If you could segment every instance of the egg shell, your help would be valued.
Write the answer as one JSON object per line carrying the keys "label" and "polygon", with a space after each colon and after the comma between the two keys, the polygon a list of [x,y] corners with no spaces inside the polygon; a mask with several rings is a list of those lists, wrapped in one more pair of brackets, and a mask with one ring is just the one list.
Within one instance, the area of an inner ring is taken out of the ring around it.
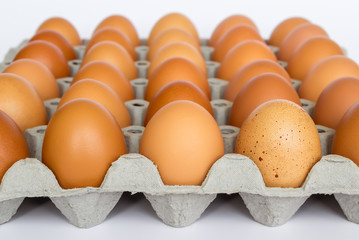
{"label": "egg shell", "polygon": [[253,78],[244,85],[237,95],[233,103],[229,119],[229,125],[240,127],[245,120],[258,106],[267,101],[275,99],[284,99],[289,100],[295,103],[299,106],[301,106],[301,102],[297,93],[290,83],[285,79],[279,75],[274,73],[263,73]]}
{"label": "egg shell", "polygon": [[117,68],[113,65],[104,61],[92,61],[82,67],[77,73],[72,80],[71,85],[82,79],[93,79],[102,82],[110,87],[121,97],[122,101],[126,101],[134,98],[134,93],[131,85],[125,75]]}
{"label": "egg shell", "polygon": [[260,59],[262,60],[257,60],[247,64],[242,67],[233,77],[230,81],[228,85],[224,94],[224,99],[226,99],[233,102],[238,93],[247,82],[258,75],[264,73],[275,73],[280,75],[284,78],[288,80],[289,83],[291,83],[290,77],[282,66],[276,62],[270,60],[264,59]]}
{"label": "egg shell", "polygon": [[257,29],[256,25],[254,23],[251,19],[246,16],[236,14],[238,15],[232,15],[228,17],[223,20],[218,24],[213,32],[209,41],[208,45],[214,47],[217,43],[220,38],[231,28],[237,25],[242,24],[247,24],[252,26],[256,29]]}
{"label": "egg shell", "polygon": [[96,31],[88,42],[86,46],[86,48],[85,55],[91,48],[93,46],[97,43],[104,41],[110,41],[115,42],[119,44],[126,49],[126,50],[135,62],[137,58],[134,46],[131,41],[129,37],[124,33],[116,28],[112,27],[105,27]]}
{"label": "egg shell", "polygon": [[282,42],[279,48],[279,50],[277,54],[278,59],[284,61],[289,61],[290,59],[293,55],[298,46],[306,40],[312,37],[317,36],[322,36],[329,37],[325,30],[320,27],[320,26],[309,23],[305,23],[300,25],[291,31],[287,36]]}
{"label": "egg shell", "polygon": [[66,189],[86,187],[98,187],[100,186],[111,163],[127,152],[124,137],[120,127],[111,113],[102,105],[91,100],[85,99],[78,99],[67,102],[54,114],[49,123],[44,138],[42,154],[42,160],[45,165],[51,169],[62,188]]}
{"label": "egg shell", "polygon": [[46,100],[59,97],[59,89],[55,78],[48,68],[43,64],[35,60],[29,59],[19,59],[21,60],[14,61],[3,70],[3,73],[10,73],[15,74],[22,77],[32,84],[35,89],[42,99]]}
{"label": "egg shell", "polygon": [[303,80],[312,67],[321,60],[327,57],[335,55],[344,55],[344,53],[340,47],[332,40],[326,37],[322,36],[316,36],[308,39],[299,45],[295,51],[293,55],[289,61],[286,69],[290,76],[295,79],[299,80]]}
{"label": "egg shell", "polygon": [[331,153],[340,155],[350,159],[357,165],[359,166],[359,150],[358,146],[359,130],[359,103],[357,102],[346,111],[344,115],[341,119],[336,129],[332,144],[332,149]]}
{"label": "egg shell", "polygon": [[65,57],[68,61],[71,60],[76,59],[76,54],[74,49],[70,42],[61,34],[53,30],[41,30],[36,33],[29,41],[29,42],[39,40],[43,40],[51,43],[55,45],[61,50]]}
{"label": "egg shell", "polygon": [[255,40],[247,40],[238,44],[231,49],[226,55],[223,59],[219,68],[217,72],[217,77],[228,81],[233,78],[236,72],[240,69],[245,65],[256,60],[263,59],[268,59],[273,61],[277,61],[276,57],[273,52],[269,49],[267,45],[259,41]]}
{"label": "egg shell", "polygon": [[302,185],[311,169],[321,158],[321,148],[319,136],[316,126],[308,114],[300,107],[292,102],[283,100],[272,100],[261,105],[253,111],[243,124],[238,135],[236,146],[236,152],[249,157],[258,166],[267,187],[297,188]]}
{"label": "egg shell", "polygon": [[24,134],[14,121],[4,112],[0,110],[0,170],[0,184],[3,177],[7,170],[17,161],[25,158],[30,157],[30,155],[27,143]]}
{"label": "egg shell", "polygon": [[313,66],[304,79],[299,89],[299,95],[300,97],[311,101],[316,102],[321,93],[327,85],[339,78],[347,76],[359,77],[359,66],[352,60],[344,56],[331,56],[324,59],[320,61],[315,65]]}
{"label": "egg shell", "polygon": [[66,59],[64,55],[58,47],[53,44],[46,41],[41,40],[37,40],[29,43],[25,46],[18,52],[14,58],[14,61],[25,58],[36,60],[42,63],[49,68],[49,69],[53,74],[56,78],[61,78],[65,77],[70,76],[70,70]]}
{"label": "egg shell", "polygon": [[208,98],[200,88],[193,83],[188,81],[180,80],[176,80],[166,84],[158,90],[158,91],[152,98],[147,110],[145,121],[145,126],[154,114],[164,106],[169,103],[178,100],[186,100],[194,102],[200,105],[206,109],[213,116],[213,111],[210,102]]}
{"label": "egg shell", "polygon": [[116,67],[123,72],[127,79],[131,80],[137,78],[138,76],[137,70],[134,61],[124,47],[114,42],[108,41],[103,41],[96,44],[88,51],[83,60],[80,69],[88,63],[94,61],[104,61],[112,64]]}
{"label": "egg shell", "polygon": [[167,185],[201,185],[213,163],[224,154],[224,146],[222,136],[219,128],[212,116],[204,108],[197,104],[190,101],[180,100],[168,104],[159,110],[152,118],[149,122],[143,134],[140,145],[140,153],[152,160],[157,167],[162,179],[163,183]]}
{"label": "egg shell", "polygon": [[118,123],[122,128],[131,125],[131,119],[126,107],[122,101],[120,96],[111,88],[107,85],[99,81],[90,79],[81,79],[74,84],[65,92],[60,101],[58,105],[58,109],[62,107],[66,103],[74,99],[83,98],[90,99],[96,102],[101,104],[109,110],[115,118]]}
{"label": "egg shell", "polygon": [[150,62],[156,54],[160,49],[162,47],[166,45],[167,44],[178,41],[183,42],[185,42],[195,47],[199,52],[200,50],[198,42],[191,34],[184,30],[180,28],[170,28],[168,29],[163,31],[156,36],[149,47],[149,49],[147,54],[147,58]]}
{"label": "egg shell", "polygon": [[191,45],[185,42],[176,42],[178,41],[167,44],[160,48],[153,58],[150,64],[147,75],[151,75],[161,63],[168,59],[172,57],[183,57],[188,59],[194,63],[206,74],[207,74],[207,70],[205,61],[200,51]]}
{"label": "egg shell", "polygon": [[4,111],[9,117],[13,119],[22,131],[26,129],[41,125],[47,125],[47,117],[45,108],[42,100],[38,94],[33,86],[27,81],[23,78],[17,75],[9,73],[2,73],[0,76],[0,110]]}
{"label": "egg shell", "polygon": [[153,40],[155,39],[157,35],[161,33],[162,31],[175,27],[180,28],[188,32],[200,43],[200,40],[196,29],[191,20],[182,14],[178,13],[169,13],[158,20],[152,28],[148,38],[147,41],[147,45],[151,45]]}
{"label": "egg shell", "polygon": [[200,68],[195,64],[189,60],[185,58],[179,57],[174,57],[166,60],[162,63],[156,69],[148,78],[148,84],[146,89],[145,98],[147,101],[151,101],[152,97],[156,94],[159,89],[167,83],[177,80],[184,80],[192,82],[196,85],[207,95],[208,99],[210,99],[210,88],[206,76]]}
{"label": "egg shell", "polygon": [[127,35],[131,41],[134,46],[139,46],[140,44],[140,40],[137,33],[136,29],[130,20],[124,16],[118,15],[111,15],[102,20],[98,25],[94,31],[95,34],[98,30],[99,30],[106,27],[113,27],[121,31]]}
{"label": "egg shell", "polygon": [[359,100],[359,77],[343,77],[334,81],[325,87],[319,97],[314,110],[313,115],[313,119],[316,124],[323,125],[330,128],[336,129],[341,119],[349,108]]}
{"label": "egg shell", "polygon": [[268,44],[279,47],[280,46],[282,42],[289,33],[298,26],[309,22],[308,20],[301,17],[293,17],[286,19],[276,26],[276,27],[272,32],[270,37],[268,41]]}
{"label": "egg shell", "polygon": [[74,46],[82,45],[82,42],[78,33],[75,27],[67,20],[63,18],[59,17],[52,17],[43,22],[38,28],[37,31],[38,32],[42,30],[53,30],[58,32],[68,39],[69,42]]}
{"label": "egg shell", "polygon": [[246,40],[256,40],[260,41],[264,43],[264,41],[257,31],[253,26],[246,24],[239,24],[227,30],[218,40],[215,46],[214,45],[214,50],[212,54],[212,60],[219,62],[221,62],[228,51],[236,45]]}

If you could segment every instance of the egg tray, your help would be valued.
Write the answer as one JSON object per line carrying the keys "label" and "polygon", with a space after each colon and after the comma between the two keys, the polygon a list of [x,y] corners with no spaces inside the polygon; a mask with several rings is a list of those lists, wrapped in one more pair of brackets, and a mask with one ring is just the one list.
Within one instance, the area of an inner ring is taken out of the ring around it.
{"label": "egg tray", "polygon": [[[124,103],[129,111],[133,125],[123,129],[129,154],[124,155],[114,162],[108,171],[102,185],[98,188],[91,187],[65,190],[60,187],[54,175],[41,161],[42,143],[47,126],[41,126],[26,130],[25,134],[30,150],[31,157],[17,162],[4,175],[0,188],[0,223],[8,222],[15,213],[25,197],[48,197],[71,223],[78,227],[87,228],[100,224],[118,202],[123,192],[143,193],[150,202],[157,215],[168,225],[176,227],[188,226],[198,219],[202,213],[215,198],[217,194],[240,194],[251,214],[256,221],[268,226],[277,226],[283,224],[290,219],[311,194],[333,194],[349,220],[359,224],[359,168],[349,159],[336,155],[327,155],[330,151],[334,130],[321,126],[317,126],[321,141],[323,157],[312,169],[302,187],[298,188],[266,188],[257,166],[248,157],[238,154],[233,154],[235,143],[239,131],[238,127],[226,126],[232,103],[221,98],[229,82],[220,79],[209,78],[212,96],[212,105],[215,119],[219,125],[223,136],[226,154],[213,165],[201,186],[167,186],[163,184],[156,167],[150,160],[138,153],[140,140],[144,129],[143,124],[148,104],[143,98],[147,83],[146,74],[149,62],[141,60],[136,63],[140,78],[131,81],[136,99]],[[0,68],[9,64],[18,51],[27,41],[23,41],[18,47],[10,50]],[[49,120],[56,109],[59,99],[52,99],[45,102]],[[71,83],[71,78],[56,79],[62,96]],[[207,67],[210,76],[214,77],[219,64],[215,62],[207,61]],[[78,69],[81,60],[80,59],[68,62],[73,76]],[[315,103],[301,99],[303,106],[309,114],[314,108]],[[142,46],[135,48],[140,59],[145,59],[147,47]],[[213,48],[202,46],[203,55],[209,60]],[[84,50],[85,46],[78,46],[76,49],[79,59]],[[293,86],[298,89],[301,82],[293,80]]]}

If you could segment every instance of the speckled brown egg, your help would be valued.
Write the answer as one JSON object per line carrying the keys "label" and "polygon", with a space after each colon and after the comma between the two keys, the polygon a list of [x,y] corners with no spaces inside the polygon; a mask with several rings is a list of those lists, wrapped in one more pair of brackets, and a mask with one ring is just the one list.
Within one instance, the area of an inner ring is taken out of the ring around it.
{"label": "speckled brown egg", "polygon": [[272,100],[261,105],[253,111],[243,124],[239,133],[236,144],[236,152],[249,157],[258,167],[263,177],[264,183],[268,187],[296,188],[301,186],[304,182],[310,170],[321,159],[321,146],[318,132],[316,127],[311,118],[305,110],[292,102],[284,100]]}
{"label": "speckled brown egg", "polygon": [[251,62],[261,59],[268,59],[273,61],[277,61],[276,57],[272,51],[271,51],[267,45],[262,42],[255,40],[247,40],[233,47],[226,55],[223,59],[219,68],[217,72],[217,77],[228,81],[233,78],[237,71],[241,69],[245,65]]}

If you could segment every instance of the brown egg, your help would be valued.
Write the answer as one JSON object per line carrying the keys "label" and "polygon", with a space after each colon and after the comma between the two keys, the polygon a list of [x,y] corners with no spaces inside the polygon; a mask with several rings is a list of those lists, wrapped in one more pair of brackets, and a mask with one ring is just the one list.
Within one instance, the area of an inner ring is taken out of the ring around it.
{"label": "brown egg", "polygon": [[233,15],[228,17],[219,23],[213,32],[208,44],[209,46],[213,46],[214,47],[217,43],[218,40],[231,28],[237,25],[242,24],[247,24],[253,26],[256,30],[257,28],[253,21],[247,17],[243,15]]}
{"label": "brown egg", "polygon": [[158,34],[167,29],[175,27],[180,28],[188,32],[200,43],[200,40],[196,29],[191,20],[182,14],[178,13],[171,13],[164,16],[157,21],[151,30],[147,41],[147,45],[149,46],[151,45],[153,40],[157,37]]}
{"label": "brown egg", "polygon": [[350,159],[359,166],[359,149],[357,144],[359,137],[359,103],[357,102],[353,105],[352,105],[344,115],[338,125],[336,129],[332,144],[332,154],[337,154]]}
{"label": "brown egg", "polygon": [[268,41],[268,44],[279,47],[280,46],[282,42],[290,32],[298,26],[309,22],[308,20],[301,17],[292,17],[283,21],[279,24],[276,27],[271,34],[271,35]]}
{"label": "brown egg", "polygon": [[305,99],[316,102],[319,96],[325,87],[332,82],[341,77],[350,76],[359,77],[359,66],[352,60],[344,56],[333,56],[326,58],[314,65],[304,79],[300,88],[299,89],[299,96]]}
{"label": "brown egg", "polygon": [[82,45],[82,42],[78,33],[74,26],[67,20],[63,18],[59,17],[54,17],[48,19],[41,24],[37,30],[37,32],[41,31],[42,30],[53,30],[60,33],[61,34],[66,38],[67,38],[70,43],[74,46],[78,45]]}
{"label": "brown egg", "polygon": [[167,44],[161,48],[159,50],[152,60],[148,70],[148,75],[151,75],[158,66],[163,62],[168,59],[172,57],[182,57],[186,58],[194,63],[206,74],[207,74],[207,70],[205,61],[202,55],[196,48],[189,44],[185,42],[173,42],[168,44]]}
{"label": "brown egg", "polygon": [[277,99],[284,99],[289,100],[301,106],[301,102],[297,93],[290,83],[285,79],[279,75],[274,73],[263,73],[253,78],[244,85],[237,95],[233,103],[229,119],[229,124],[240,128],[245,120],[250,114],[253,110],[263,103],[270,100]]}
{"label": "brown egg", "polygon": [[277,60],[273,52],[269,49],[267,45],[259,41],[255,40],[246,40],[232,48],[226,55],[222,61],[221,65],[218,69],[217,73],[217,77],[228,81],[233,78],[233,77],[238,70],[245,65],[256,60],[263,59],[268,59],[273,61],[277,61]]}
{"label": "brown egg", "polygon": [[308,39],[298,46],[298,47],[291,58],[286,69],[290,76],[295,79],[299,80],[303,80],[312,67],[321,60],[327,57],[335,55],[344,55],[342,50],[335,42],[330,39],[326,37],[321,36],[317,36]]}
{"label": "brown egg", "polygon": [[243,124],[238,135],[236,146],[236,152],[249,157],[258,167],[263,177],[264,182],[267,187],[296,188],[301,186],[304,182],[310,170],[321,158],[321,146],[318,132],[314,123],[305,110],[292,102],[284,100],[272,100],[261,105],[253,111]]}
{"label": "brown egg", "polygon": [[113,27],[121,31],[127,35],[131,41],[134,46],[139,46],[140,44],[140,40],[138,36],[137,32],[130,20],[123,16],[119,15],[111,15],[100,22],[98,26],[96,28],[94,32],[94,33],[99,30],[106,27]]}
{"label": "brown egg", "polygon": [[248,81],[262,73],[275,73],[280,75],[291,83],[290,77],[283,67],[276,62],[265,59],[257,60],[245,65],[238,71],[230,81],[227,87],[224,95],[224,99],[228,100],[233,102],[236,97],[238,93]]}
{"label": "brown egg", "polygon": [[87,44],[85,54],[89,51],[91,47],[100,42],[105,41],[111,41],[120,44],[123,48],[127,49],[126,50],[132,58],[134,60],[138,59],[137,58],[134,46],[128,36],[119,30],[115,28],[111,27],[104,27],[95,32]]}
{"label": "brown egg", "polygon": [[116,67],[123,72],[127,79],[131,80],[137,78],[138,76],[137,70],[135,64],[133,60],[127,51],[120,45],[116,43],[109,41],[103,41],[96,44],[88,51],[81,64],[81,68],[88,63],[94,61],[104,61],[112,64]]}
{"label": "brown egg", "polygon": [[101,184],[111,164],[127,151],[124,137],[120,127],[114,117],[107,109],[97,102],[87,99],[78,99],[68,102],[55,112],[49,123],[44,137],[42,153],[42,162],[53,172],[61,187],[65,189],[89,187],[99,187]]}
{"label": "brown egg", "polygon": [[180,28],[170,28],[166,30],[165,30],[158,34],[156,38],[152,41],[151,45],[147,54],[147,58],[150,62],[151,61],[155,55],[159,50],[159,49],[167,44],[178,41],[182,42],[186,42],[194,47],[199,51],[200,51],[200,47],[197,40],[189,33],[186,31]]}
{"label": "brown egg", "polygon": [[22,131],[33,127],[47,124],[47,117],[45,107],[43,102],[33,86],[27,81],[23,78],[14,74],[8,73],[2,73],[0,76],[0,110],[4,111],[9,117],[13,119]]}
{"label": "brown egg", "polygon": [[329,37],[325,30],[320,27],[320,26],[309,23],[305,23],[307,24],[302,24],[292,30],[282,42],[281,44],[277,55],[279,60],[285,61],[289,61],[293,55],[295,51],[299,46],[302,43],[306,40],[312,37],[317,36],[322,36]]}
{"label": "brown egg", "polygon": [[151,101],[152,97],[156,94],[158,90],[166,84],[173,81],[178,80],[183,80],[192,82],[196,85],[207,95],[208,99],[210,99],[210,89],[208,81],[206,76],[196,64],[185,58],[178,57],[174,57],[168,59],[159,65],[153,73],[149,75],[147,88],[146,89],[145,98],[147,101]]}
{"label": "brown egg", "polygon": [[359,101],[359,77],[343,77],[334,81],[325,87],[319,97],[314,110],[313,115],[313,119],[316,124],[323,125],[330,128],[336,129],[341,119],[344,115],[347,110],[354,104]]}
{"label": "brown egg", "polygon": [[122,101],[119,95],[111,88],[107,85],[99,81],[91,79],[83,79],[78,81],[74,84],[65,92],[60,101],[58,105],[58,109],[68,102],[74,99],[83,98],[90,99],[96,102],[101,104],[109,110],[122,128],[131,125],[131,121],[130,116],[125,105]]}
{"label": "brown egg", "polygon": [[226,54],[231,49],[236,45],[246,40],[257,40],[262,42],[265,43],[264,41],[259,34],[257,30],[253,26],[246,24],[240,24],[233,27],[223,34],[221,38],[218,40],[212,55],[212,59],[215,61],[221,62]]}
{"label": "brown egg", "polygon": [[224,146],[222,136],[219,128],[213,117],[201,106],[193,102],[185,100],[179,100],[167,104],[156,113],[149,122],[144,132],[141,140],[139,152],[154,162],[165,185],[201,185],[211,167],[218,159],[224,155]]}
{"label": "brown egg", "polygon": [[186,100],[194,102],[200,105],[206,109],[209,113],[213,115],[213,111],[209,100],[207,96],[203,92],[200,88],[191,82],[182,80],[176,80],[166,84],[161,88],[158,91],[152,98],[147,110],[145,121],[145,126],[154,114],[164,106],[169,103],[178,100]]}
{"label": "brown egg", "polygon": [[55,78],[48,68],[40,62],[30,59],[21,59],[11,63],[3,71],[3,73],[12,73],[22,77],[32,84],[32,85],[43,100],[46,100],[59,97],[59,91],[57,83]]}
{"label": "brown egg", "polygon": [[111,64],[103,61],[92,61],[82,67],[73,78],[71,85],[82,79],[93,79],[102,82],[110,87],[121,97],[122,101],[130,100],[134,98],[134,93],[131,85],[127,79],[120,70]]}
{"label": "brown egg", "polygon": [[24,159],[30,157],[30,155],[27,143],[24,134],[16,124],[7,114],[0,110],[0,147],[1,145],[0,152],[1,157],[0,166],[0,184],[5,173],[13,164],[19,160]]}
{"label": "brown egg", "polygon": [[76,59],[76,54],[74,49],[70,42],[61,34],[53,30],[42,30],[38,32],[29,40],[29,42],[39,40],[43,40],[51,43],[55,45],[61,50],[65,57],[68,61],[71,60]]}
{"label": "brown egg", "polygon": [[51,71],[55,78],[61,78],[70,76],[70,70],[66,59],[64,55],[58,47],[53,44],[46,41],[41,40],[37,40],[29,43],[20,50],[15,57],[14,60],[15,61],[19,59],[27,58],[31,59],[36,60],[42,63]]}

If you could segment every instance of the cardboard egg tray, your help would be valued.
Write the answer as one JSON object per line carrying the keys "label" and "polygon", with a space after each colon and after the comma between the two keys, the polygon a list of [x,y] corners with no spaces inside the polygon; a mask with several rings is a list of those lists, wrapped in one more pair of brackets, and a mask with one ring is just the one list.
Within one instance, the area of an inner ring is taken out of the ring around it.
{"label": "cardboard egg tray", "polygon": [[[77,227],[88,228],[101,223],[119,201],[123,192],[143,193],[150,203],[157,214],[166,224],[176,227],[185,227],[196,221],[215,198],[217,194],[240,194],[255,221],[268,226],[277,226],[283,224],[290,219],[311,194],[333,194],[349,220],[359,224],[359,167],[349,159],[336,155],[327,155],[330,151],[334,130],[321,126],[317,126],[320,137],[323,157],[311,170],[301,188],[270,188],[265,186],[260,172],[254,162],[247,157],[240,154],[233,154],[239,128],[227,125],[229,115],[232,103],[222,98],[228,82],[214,78],[219,63],[207,61],[207,65],[210,75],[209,79],[212,95],[212,105],[215,119],[220,127],[224,142],[226,154],[213,165],[201,186],[172,186],[164,185],[156,167],[151,160],[139,154],[139,145],[144,129],[143,124],[148,104],[143,98],[147,83],[146,74],[149,62],[140,60],[136,63],[140,77],[131,81],[136,98],[125,103],[131,117],[133,125],[122,129],[124,134],[129,153],[122,156],[111,165],[100,188],[86,187],[88,188],[61,189],[53,173],[41,161],[42,145],[46,126],[40,126],[26,130],[25,134],[30,150],[31,158],[24,159],[17,162],[7,171],[2,180],[0,187],[0,223],[6,223],[15,214],[25,197],[48,197],[69,221]],[[79,46],[75,48],[80,59],[68,62],[73,74],[77,71],[85,46]],[[44,101],[49,119],[56,110],[59,99]],[[70,77],[57,80],[62,95],[67,90],[72,79]],[[9,64],[16,53],[26,41],[18,47],[10,50],[0,68]],[[302,99],[302,104],[306,111],[312,113],[315,103]],[[145,59],[147,50],[147,46],[140,46],[136,50],[140,59]],[[204,39],[202,48],[203,54],[208,60],[213,49],[207,47]],[[301,82],[293,80],[294,87],[298,88]]]}

